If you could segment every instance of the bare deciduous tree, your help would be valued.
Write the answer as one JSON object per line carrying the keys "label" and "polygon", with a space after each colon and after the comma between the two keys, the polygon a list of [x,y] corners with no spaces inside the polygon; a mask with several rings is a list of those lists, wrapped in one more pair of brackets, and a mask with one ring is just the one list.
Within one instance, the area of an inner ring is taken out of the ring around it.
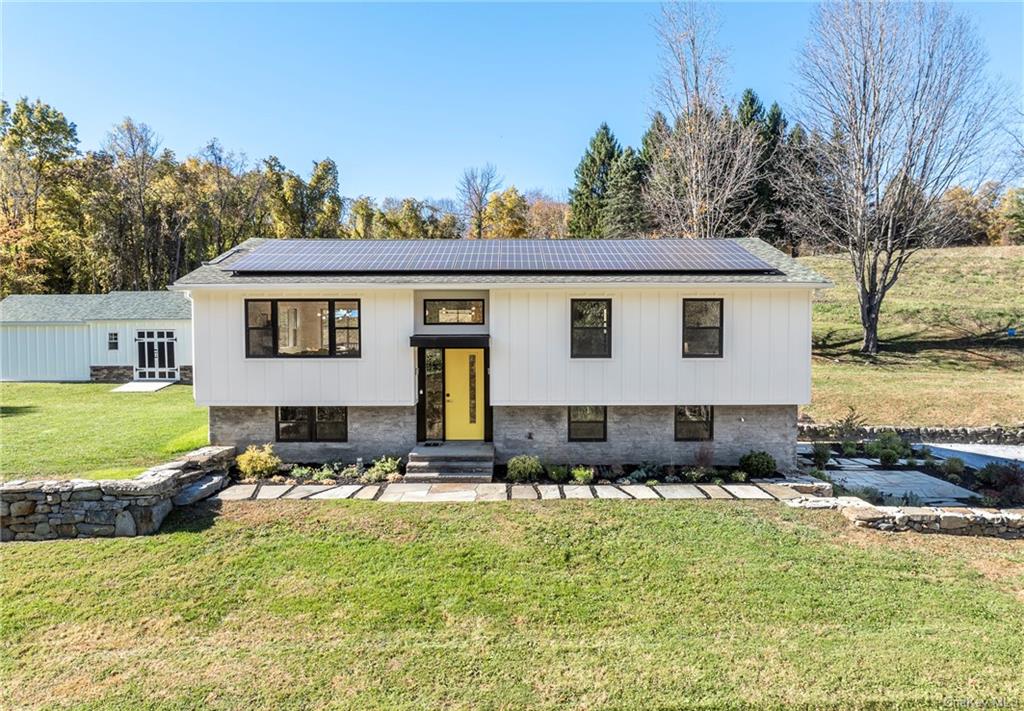
{"label": "bare deciduous tree", "polygon": [[719,238],[745,234],[758,227],[752,195],[763,158],[756,126],[742,126],[729,115],[722,87],[725,58],[715,42],[717,21],[708,5],[691,2],[664,6],[657,28],[663,49],[663,78],[657,94],[671,126],[658,141],[659,149],[653,157],[645,191],[645,204],[661,233],[698,238]]}
{"label": "bare deciduous tree", "polygon": [[942,219],[941,198],[953,183],[980,182],[993,173],[998,146],[1004,139],[1005,95],[985,78],[986,53],[971,25],[944,5],[929,3],[888,3],[845,0],[820,4],[812,23],[811,36],[799,63],[803,103],[801,120],[813,136],[788,161],[786,192],[793,203],[790,218],[806,239],[821,241],[848,252],[858,286],[863,334],[862,353],[878,352],[878,320],[884,297],[896,282],[909,257],[922,248],[941,246],[951,240],[954,223]]}
{"label": "bare deciduous tree", "polygon": [[465,170],[457,186],[458,197],[462,205],[469,232],[471,238],[482,239],[484,230],[484,213],[489,195],[501,186],[502,178],[498,176],[496,167],[489,163],[480,168],[469,168]]}

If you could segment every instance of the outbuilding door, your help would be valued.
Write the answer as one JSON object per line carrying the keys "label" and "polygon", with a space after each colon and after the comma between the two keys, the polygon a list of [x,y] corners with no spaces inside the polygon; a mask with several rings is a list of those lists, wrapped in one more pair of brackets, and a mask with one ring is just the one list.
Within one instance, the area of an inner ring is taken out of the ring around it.
{"label": "outbuilding door", "polygon": [[135,368],[135,380],[179,380],[179,375],[178,365],[175,356],[175,347],[176,339],[174,330],[137,330],[136,334],[137,354],[137,364]]}

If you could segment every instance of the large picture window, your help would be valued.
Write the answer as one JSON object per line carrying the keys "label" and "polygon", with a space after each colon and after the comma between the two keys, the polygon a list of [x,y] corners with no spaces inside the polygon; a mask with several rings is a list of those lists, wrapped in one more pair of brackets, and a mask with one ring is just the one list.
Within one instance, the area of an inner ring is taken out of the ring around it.
{"label": "large picture window", "polygon": [[607,433],[607,408],[603,406],[569,406],[568,411],[568,440],[584,442],[588,441],[593,442],[605,441]]}
{"label": "large picture window", "polygon": [[343,406],[315,407],[296,407],[284,406],[276,408],[276,439],[280,442],[347,442],[347,408]]}
{"label": "large picture window", "polygon": [[612,353],[611,336],[612,303],[610,299],[571,299],[571,358],[610,358]]}
{"label": "large picture window", "polygon": [[424,299],[424,325],[483,325],[485,321],[484,299]]}
{"label": "large picture window", "polygon": [[705,441],[713,439],[713,406],[676,406],[675,411],[675,441]]}
{"label": "large picture window", "polygon": [[683,357],[704,358],[722,357],[723,340],[723,299],[683,299],[683,320],[682,353]]}
{"label": "large picture window", "polygon": [[246,300],[246,355],[251,358],[332,357],[361,357],[361,330],[360,301],[356,299],[342,300]]}

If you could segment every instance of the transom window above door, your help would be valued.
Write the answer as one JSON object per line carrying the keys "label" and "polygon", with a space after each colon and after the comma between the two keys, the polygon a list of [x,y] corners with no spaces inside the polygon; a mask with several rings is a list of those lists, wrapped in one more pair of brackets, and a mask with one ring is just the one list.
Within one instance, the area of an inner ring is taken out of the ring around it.
{"label": "transom window above door", "polygon": [[610,358],[612,354],[611,335],[612,303],[611,299],[571,299],[571,358]]}
{"label": "transom window above door", "polygon": [[485,321],[485,308],[483,299],[424,299],[424,325],[483,325]]}
{"label": "transom window above door", "polygon": [[331,300],[296,299],[292,300],[249,300],[245,301],[246,315],[246,356],[251,358],[332,357],[361,357],[361,327],[360,304],[359,299]]}

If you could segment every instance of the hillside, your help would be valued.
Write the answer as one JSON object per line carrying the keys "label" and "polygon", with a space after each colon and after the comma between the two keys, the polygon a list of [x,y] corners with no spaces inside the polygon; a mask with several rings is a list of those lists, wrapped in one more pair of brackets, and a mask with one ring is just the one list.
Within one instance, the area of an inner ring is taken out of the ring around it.
{"label": "hillside", "polygon": [[859,355],[860,331],[856,290],[846,256],[805,257],[799,260],[834,280],[836,287],[818,295],[814,308],[814,388],[812,405],[803,411],[820,422],[844,415],[851,404],[873,424],[975,426],[1024,422],[1024,334],[1011,339],[1005,332],[1009,325],[1024,331],[1024,246],[1007,247],[973,247],[923,251],[912,258],[899,282],[889,293],[883,305],[880,333],[884,348],[876,358]]}

